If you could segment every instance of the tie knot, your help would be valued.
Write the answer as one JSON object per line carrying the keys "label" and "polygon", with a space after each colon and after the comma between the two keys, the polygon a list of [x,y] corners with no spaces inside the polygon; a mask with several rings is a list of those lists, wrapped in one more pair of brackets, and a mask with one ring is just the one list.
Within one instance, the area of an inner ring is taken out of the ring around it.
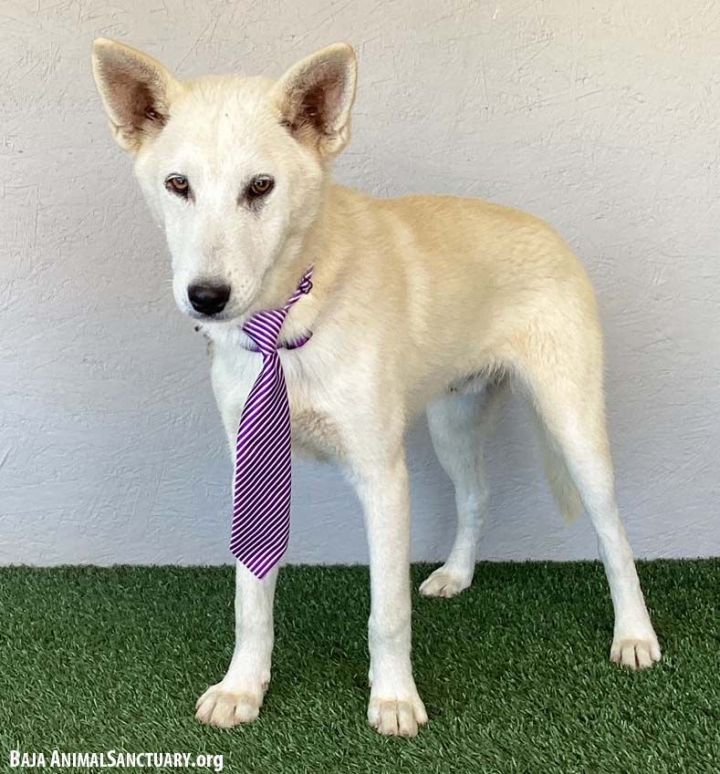
{"label": "tie knot", "polygon": [[248,319],[243,326],[244,331],[257,347],[261,353],[266,354],[277,349],[280,332],[288,311],[281,309],[267,310],[258,312]]}
{"label": "tie knot", "polygon": [[[313,267],[307,269],[298,286],[282,308],[260,311],[251,316],[243,325],[243,330],[263,355],[267,354],[277,349],[281,329],[290,309],[303,295],[308,294],[313,287],[312,283]],[[287,348],[296,348],[306,343],[311,334],[302,337],[287,345]]]}

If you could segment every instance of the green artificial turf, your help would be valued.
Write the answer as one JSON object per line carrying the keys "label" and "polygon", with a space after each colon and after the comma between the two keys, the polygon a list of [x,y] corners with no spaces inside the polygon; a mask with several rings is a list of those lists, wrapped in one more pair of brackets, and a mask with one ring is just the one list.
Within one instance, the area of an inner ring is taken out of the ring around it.
{"label": "green artificial turf", "polygon": [[[424,599],[413,593],[415,678],[432,720],[415,740],[381,738],[366,725],[368,574],[365,568],[288,568],[282,572],[278,587],[273,680],[259,720],[249,726],[224,731],[201,726],[192,718],[195,700],[208,684],[221,679],[231,654],[233,582],[231,568],[4,568],[0,572],[0,771],[9,771],[8,752],[15,748],[30,751],[161,751],[224,754],[225,771],[236,772],[611,772],[717,772],[720,768],[720,561],[641,562],[640,573],[665,655],[660,667],[641,673],[624,672],[607,661],[612,629],[611,604],[600,564],[479,564],[472,589],[453,600]],[[412,567],[415,590],[430,567]]]}

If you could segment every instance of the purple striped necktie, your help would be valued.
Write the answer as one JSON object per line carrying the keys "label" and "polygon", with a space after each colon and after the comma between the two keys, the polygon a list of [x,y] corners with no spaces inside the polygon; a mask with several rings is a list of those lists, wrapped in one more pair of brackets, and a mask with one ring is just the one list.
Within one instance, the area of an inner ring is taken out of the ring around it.
{"label": "purple striped necktie", "polygon": [[[254,345],[252,349],[261,353],[263,361],[262,369],[249,394],[241,415],[236,441],[233,516],[230,545],[231,553],[261,580],[276,565],[286,550],[289,538],[291,487],[291,444],[289,403],[285,379],[278,350],[280,331],[291,307],[312,288],[313,267],[309,267],[303,276],[297,288],[282,308],[257,312],[244,323],[243,330]],[[285,346],[288,350],[301,346],[310,338],[310,334]]]}

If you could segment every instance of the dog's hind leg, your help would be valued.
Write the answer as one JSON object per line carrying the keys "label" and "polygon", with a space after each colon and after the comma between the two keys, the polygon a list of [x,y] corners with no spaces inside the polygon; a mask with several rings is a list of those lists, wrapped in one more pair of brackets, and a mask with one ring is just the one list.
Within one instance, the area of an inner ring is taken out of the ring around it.
{"label": "dog's hind leg", "polygon": [[[524,377],[530,389],[542,427],[578,491],[595,529],[611,593],[615,614],[614,634],[610,656],[613,661],[632,668],[646,668],[660,659],[660,648],[647,611],[631,551],[615,500],[613,473],[605,424],[602,379],[602,358],[600,334],[593,320],[586,318],[581,326],[565,324],[561,329],[535,331],[523,338],[517,364],[519,375]],[[568,489],[555,484],[553,489]]]}
{"label": "dog's hind leg", "polygon": [[427,409],[428,424],[434,448],[442,466],[454,484],[457,513],[457,530],[455,540],[447,561],[421,584],[420,591],[424,596],[451,597],[470,586],[474,573],[477,548],[487,510],[489,494],[484,471],[481,437],[481,430],[491,397],[486,384],[478,392],[469,394],[450,393],[435,400]]}

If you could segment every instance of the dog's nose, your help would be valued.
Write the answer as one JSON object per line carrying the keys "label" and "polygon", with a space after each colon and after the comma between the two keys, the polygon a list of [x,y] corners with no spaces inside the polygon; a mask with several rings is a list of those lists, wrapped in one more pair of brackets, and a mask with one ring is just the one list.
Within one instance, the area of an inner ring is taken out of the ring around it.
{"label": "dog's nose", "polygon": [[194,284],[188,287],[188,298],[193,308],[198,312],[205,315],[210,316],[216,315],[224,309],[230,296],[231,290],[230,285],[218,284]]}

